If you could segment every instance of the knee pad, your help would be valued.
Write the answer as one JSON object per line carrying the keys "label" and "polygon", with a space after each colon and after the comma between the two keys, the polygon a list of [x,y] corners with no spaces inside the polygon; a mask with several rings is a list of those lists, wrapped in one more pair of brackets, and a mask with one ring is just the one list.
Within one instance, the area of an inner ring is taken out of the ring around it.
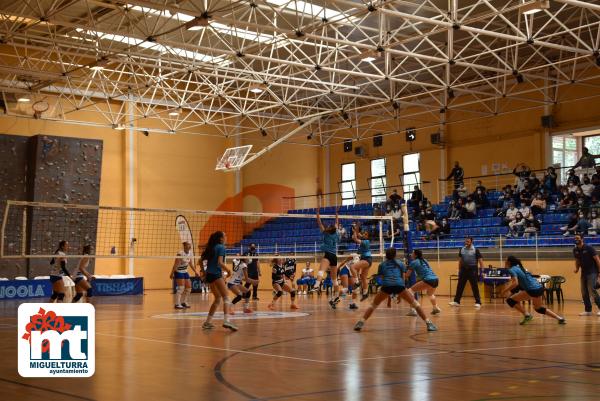
{"label": "knee pad", "polygon": [[53,291],[51,297],[52,301],[53,300],[57,299],[58,295],[58,292]]}
{"label": "knee pad", "polygon": [[411,303],[411,307],[416,309],[416,308],[420,307],[420,303],[415,299],[413,303]]}
{"label": "knee pad", "polygon": [[87,296],[89,298],[93,296],[93,289],[90,287],[87,291],[86,297]]}
{"label": "knee pad", "polygon": [[83,297],[83,293],[76,293],[76,294],[72,300],[72,303],[76,303],[77,302]]}
{"label": "knee pad", "polygon": [[508,298],[507,297],[506,302],[509,306],[510,307],[512,308],[518,303],[511,298]]}
{"label": "knee pad", "polygon": [[282,296],[283,295],[283,291],[277,291],[275,296],[278,298]]}
{"label": "knee pad", "polygon": [[223,297],[223,300],[225,304],[231,304],[231,300],[227,297]]}
{"label": "knee pad", "polygon": [[191,294],[192,290],[191,288],[187,287],[185,288],[184,289],[184,294],[188,295]]}
{"label": "knee pad", "polygon": [[246,292],[243,296],[243,298],[247,300],[248,299],[250,298],[252,290],[251,292],[250,290]]}
{"label": "knee pad", "polygon": [[324,277],[324,273],[321,269],[317,274],[319,279],[322,279],[323,275]]}
{"label": "knee pad", "polygon": [[546,308],[542,306],[540,307],[535,309],[536,312],[543,315],[546,313]]}
{"label": "knee pad", "polygon": [[232,304],[235,304],[239,302],[242,298],[242,296],[240,295],[236,295],[232,301]]}
{"label": "knee pad", "polygon": [[290,293],[290,295],[292,299],[295,298],[296,294],[296,291],[294,290],[293,289]]}
{"label": "knee pad", "polygon": [[57,299],[61,301],[64,300],[65,296],[65,293],[57,293]]}
{"label": "knee pad", "polygon": [[176,293],[179,294],[183,294],[184,290],[184,286],[176,286]]}

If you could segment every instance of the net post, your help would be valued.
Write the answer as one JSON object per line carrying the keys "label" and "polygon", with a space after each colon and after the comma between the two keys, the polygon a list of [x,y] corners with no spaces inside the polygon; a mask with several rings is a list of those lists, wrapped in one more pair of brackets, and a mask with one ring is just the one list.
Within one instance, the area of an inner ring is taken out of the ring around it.
{"label": "net post", "polygon": [[383,255],[384,253],[384,247],[385,247],[383,235],[383,222],[381,219],[379,222],[379,234],[380,250],[380,254]]}
{"label": "net post", "polygon": [[391,235],[390,244],[390,248],[393,248],[394,246],[395,239],[394,232],[395,228],[394,227],[394,222],[393,218],[390,218],[390,229]]}
{"label": "net post", "polygon": [[0,235],[0,257],[4,257],[5,235],[6,226],[8,217],[8,212],[10,204],[10,201],[7,201],[5,207],[2,224]]}

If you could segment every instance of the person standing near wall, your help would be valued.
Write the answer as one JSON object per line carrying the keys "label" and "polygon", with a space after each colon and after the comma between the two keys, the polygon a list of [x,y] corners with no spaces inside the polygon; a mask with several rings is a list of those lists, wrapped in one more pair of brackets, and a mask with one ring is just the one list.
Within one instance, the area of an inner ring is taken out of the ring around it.
{"label": "person standing near wall", "polygon": [[598,277],[600,265],[600,259],[595,250],[592,246],[586,244],[582,235],[578,233],[575,237],[575,246],[573,250],[573,254],[575,259],[575,274],[581,270],[581,278],[580,278],[582,298],[584,303],[585,311],[579,314],[581,316],[588,316],[592,315],[592,304],[589,297],[592,297],[599,310],[596,315],[600,316],[600,296],[598,292]]}
{"label": "person standing near wall", "polygon": [[473,237],[467,237],[465,240],[465,246],[460,249],[459,254],[459,270],[457,291],[453,301],[449,303],[450,306],[459,307],[463,292],[467,281],[470,283],[475,300],[475,309],[481,309],[481,302],[478,284],[478,266],[483,269],[483,259],[481,253],[473,246]]}
{"label": "person standing near wall", "polygon": [[450,178],[452,178],[454,182],[454,189],[456,189],[460,187],[463,183],[464,175],[464,171],[462,167],[460,166],[458,161],[455,161],[455,165],[446,179],[446,181],[450,180]]}

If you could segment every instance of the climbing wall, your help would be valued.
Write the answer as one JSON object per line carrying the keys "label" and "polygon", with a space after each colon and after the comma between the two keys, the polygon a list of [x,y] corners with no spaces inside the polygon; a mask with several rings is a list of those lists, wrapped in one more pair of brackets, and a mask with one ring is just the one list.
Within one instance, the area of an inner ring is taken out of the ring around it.
{"label": "climbing wall", "polygon": [[[102,157],[102,141],[86,139],[39,135],[31,139],[34,152],[34,175],[31,179],[31,200],[38,202],[98,205],[99,201],[100,177]],[[70,254],[81,254],[81,248],[86,244],[94,244],[96,238],[97,220],[97,212],[93,210],[53,208],[55,209],[37,209],[31,213],[29,230],[36,231],[38,235],[32,235],[28,245],[30,254],[52,254],[56,249],[58,242],[64,238],[78,238],[69,242]],[[31,259],[29,265],[31,276],[47,275],[48,261],[41,259]],[[76,268],[76,260],[70,260],[69,266],[71,271]],[[93,271],[93,263],[88,268]]]}
{"label": "climbing wall", "polygon": [[[28,153],[28,144],[29,138],[20,136],[8,135],[0,134],[0,221],[2,220],[5,207],[6,200],[27,200]],[[27,259],[0,259],[0,277],[6,277],[27,276]],[[18,247],[23,243],[22,233],[24,232],[16,227],[7,227],[5,246],[13,248]],[[7,251],[14,254],[16,249],[11,249]]]}
{"label": "climbing wall", "polygon": [[[11,192],[3,186],[0,195],[0,199],[22,199],[36,202],[82,204],[98,205],[99,201],[100,180],[102,157],[102,141],[86,139],[41,135],[28,138],[7,135],[5,141],[0,143],[0,154],[12,154],[19,160],[23,160],[22,167],[18,172],[16,165],[7,165],[0,174],[18,175],[7,188],[12,188]],[[53,254],[59,241],[64,238],[77,238],[70,241],[70,254],[80,254],[84,244],[94,244],[96,238],[97,222],[97,214],[96,210],[56,208],[38,208],[28,210],[25,247],[28,254]],[[34,277],[48,274],[48,259],[29,259],[26,270],[20,265],[19,275]],[[17,275],[11,270],[2,268],[0,272],[0,276],[11,277]],[[22,144],[23,139],[26,143],[13,151],[12,142]],[[70,260],[69,267],[73,271],[76,267],[77,260]],[[19,236],[22,230],[18,229],[12,235]],[[19,194],[15,193],[17,187],[24,191]],[[93,262],[88,268],[93,272]],[[9,261],[9,266],[15,266],[14,262]]]}

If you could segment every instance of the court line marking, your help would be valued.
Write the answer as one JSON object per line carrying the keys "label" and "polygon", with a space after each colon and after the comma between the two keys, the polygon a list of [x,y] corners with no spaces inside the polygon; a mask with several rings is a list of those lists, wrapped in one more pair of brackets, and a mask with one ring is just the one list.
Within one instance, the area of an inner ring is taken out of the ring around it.
{"label": "court line marking", "polygon": [[517,346],[483,348],[462,350],[456,350],[440,351],[428,353],[422,353],[404,354],[384,356],[360,358],[341,360],[330,361],[330,363],[345,363],[354,361],[373,360],[420,356],[448,354],[455,354],[478,352],[485,351],[504,350],[528,348],[555,346],[574,345],[596,343],[600,343],[600,340],[595,340],[593,341],[584,341],[563,343],[543,344],[537,344]]}
{"label": "court line marking", "polygon": [[240,350],[236,349],[207,346],[185,343],[175,342],[163,340],[132,336],[126,336],[107,333],[102,333],[96,332],[96,335],[100,335],[120,338],[132,340],[146,341],[165,344],[185,346],[188,347],[212,350],[254,355],[285,359],[319,363],[329,363],[329,361],[325,361],[313,359],[296,357],[281,355]]}

